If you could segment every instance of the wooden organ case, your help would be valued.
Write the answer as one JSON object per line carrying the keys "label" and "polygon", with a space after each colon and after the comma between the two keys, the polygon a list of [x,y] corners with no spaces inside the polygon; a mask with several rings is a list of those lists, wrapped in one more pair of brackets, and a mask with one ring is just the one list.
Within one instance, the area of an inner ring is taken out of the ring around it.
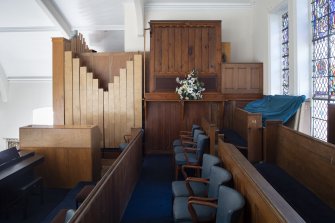
{"label": "wooden organ case", "polygon": [[221,21],[150,21],[151,28],[150,37],[150,67],[149,92],[155,92],[174,91],[176,86],[176,77],[182,77],[193,69],[198,70],[200,79],[206,84],[206,91],[211,91],[213,92],[220,91],[221,57]]}
{"label": "wooden organ case", "polygon": [[[205,117],[210,120],[220,119],[216,116],[222,112],[221,75],[221,21],[193,21],[150,21],[150,72],[146,74],[145,103],[145,133],[146,152],[171,152],[171,143],[174,138],[177,138],[180,130],[189,129],[193,123],[200,123],[201,117]],[[201,100],[180,101],[178,94],[174,91],[178,85],[176,81],[176,77],[184,79],[186,75],[190,73],[192,69],[196,69],[200,80],[204,82],[206,90]]]}

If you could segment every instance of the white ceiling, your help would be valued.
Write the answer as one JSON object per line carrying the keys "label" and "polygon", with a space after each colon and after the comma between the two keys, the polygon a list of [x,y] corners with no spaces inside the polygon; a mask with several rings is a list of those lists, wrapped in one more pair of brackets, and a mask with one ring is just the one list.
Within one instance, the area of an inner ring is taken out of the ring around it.
{"label": "white ceiling", "polygon": [[[36,1],[51,1],[61,16],[69,25],[72,30],[77,30],[82,33],[91,47],[99,51],[123,51],[124,47],[124,14],[123,3],[127,2],[140,1],[138,0],[34,0],[0,0],[0,65],[9,79],[25,77],[51,77],[52,72],[51,67],[51,38],[56,37],[63,36],[61,30],[40,6]],[[181,4],[185,5],[218,4],[250,4],[255,0],[158,0],[143,0],[144,7],[163,5],[177,5]]]}

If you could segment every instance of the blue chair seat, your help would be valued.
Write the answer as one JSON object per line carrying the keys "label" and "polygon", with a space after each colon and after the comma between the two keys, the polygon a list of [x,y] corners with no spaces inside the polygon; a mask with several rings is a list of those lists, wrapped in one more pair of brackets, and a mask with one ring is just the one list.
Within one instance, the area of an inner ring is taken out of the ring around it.
{"label": "blue chair seat", "polygon": [[120,146],[119,147],[122,152],[128,145],[128,143],[122,143],[118,145]]}
{"label": "blue chair seat", "polygon": [[[175,222],[193,222],[189,220],[191,220],[191,216],[188,210],[188,197],[176,197],[174,200],[173,208],[174,218]],[[199,205],[194,205],[194,207],[198,216],[198,220],[201,221],[210,221],[216,213],[216,209],[214,208],[201,206]]]}
{"label": "blue chair seat", "polygon": [[[177,153],[175,156],[175,161],[176,165],[182,165],[187,163],[187,161],[185,157],[185,154],[183,153]],[[200,161],[198,161],[196,153],[186,153],[186,154],[188,158],[188,163],[191,164],[196,164]]]}
{"label": "blue chair seat", "polygon": [[174,152],[174,154],[181,153],[185,152],[184,151],[183,148],[184,148],[181,144],[180,146],[176,146],[173,148]]}
{"label": "blue chair seat", "polygon": [[175,139],[172,144],[174,148],[175,147],[178,146],[182,146],[182,143],[180,139]]}
{"label": "blue chair seat", "polygon": [[[172,192],[174,197],[181,197],[185,196],[185,197],[189,196],[189,193],[187,189],[185,181],[175,181],[173,182],[172,183]],[[207,185],[203,183],[197,182],[190,182],[190,185],[195,195],[198,196],[202,197],[206,196],[208,189]]]}

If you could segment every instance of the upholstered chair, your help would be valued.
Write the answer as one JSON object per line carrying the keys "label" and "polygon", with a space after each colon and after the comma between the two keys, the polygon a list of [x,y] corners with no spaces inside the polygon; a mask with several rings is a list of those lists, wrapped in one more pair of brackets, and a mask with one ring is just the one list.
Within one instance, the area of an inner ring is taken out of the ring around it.
{"label": "upholstered chair", "polygon": [[194,132],[193,137],[190,141],[190,139],[186,140],[182,140],[181,143],[183,144],[176,146],[173,147],[174,153],[174,154],[179,153],[183,153],[185,147],[193,147],[195,148],[197,144],[198,138],[199,135],[204,134],[205,134],[203,130],[199,129],[195,129]]}
{"label": "upholstered chair", "polygon": [[[230,182],[232,177],[230,173],[226,170],[220,167],[216,166],[212,166],[208,183],[208,197],[197,197],[193,196],[187,197],[175,197],[173,204],[173,216],[175,222],[180,222],[191,221],[192,219],[190,212],[188,210],[188,204],[190,200],[199,200],[209,202],[216,202],[218,198],[219,190],[219,186],[226,183]],[[195,207],[198,219],[201,221],[207,221],[212,219],[215,214],[215,209],[206,207],[202,209]]]}
{"label": "upholstered chair", "polygon": [[190,199],[188,203],[188,208],[192,218],[192,222],[199,222],[201,216],[206,215],[205,212],[212,213],[214,208],[216,211],[216,216],[215,223],[235,223],[240,222],[241,215],[245,204],[245,201],[242,195],[237,191],[231,188],[222,185],[219,189],[218,202],[203,201],[205,200]]}
{"label": "upholstered chair", "polygon": [[176,146],[181,146],[182,144],[182,140],[185,139],[191,139],[191,141],[194,135],[194,131],[195,129],[199,129],[202,128],[198,125],[194,124],[193,123],[191,131],[180,131],[180,137],[179,139],[175,139],[172,144],[174,148]]}
{"label": "upholstered chair", "polygon": [[[208,184],[207,184],[201,181],[208,181],[208,180],[210,176],[210,171],[212,166],[219,165],[221,161],[218,157],[209,154],[205,154],[204,153],[203,158],[202,166],[192,165],[183,165],[182,168],[182,172],[185,178],[185,181],[173,181],[172,184],[172,192],[174,197],[181,197],[186,196],[184,197],[193,196],[198,196],[202,197],[207,196],[208,192]],[[187,170],[201,170],[201,178],[188,177],[186,171]]]}
{"label": "upholstered chair", "polygon": [[176,153],[175,156],[175,176],[177,180],[178,178],[179,171],[182,165],[190,164],[191,165],[201,165],[202,163],[202,157],[205,150],[205,149],[209,147],[209,137],[205,135],[200,134],[197,140],[197,144],[196,148],[186,147],[184,147],[183,152],[184,153]]}

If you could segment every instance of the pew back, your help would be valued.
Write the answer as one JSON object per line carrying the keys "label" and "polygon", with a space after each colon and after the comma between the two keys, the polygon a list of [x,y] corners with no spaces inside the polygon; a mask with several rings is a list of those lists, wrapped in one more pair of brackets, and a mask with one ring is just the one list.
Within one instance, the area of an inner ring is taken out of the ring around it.
{"label": "pew back", "polygon": [[102,223],[115,222],[120,222],[135,187],[140,174],[142,163],[142,156],[143,152],[142,147],[142,139],[143,131],[140,129],[132,129],[132,139],[126,148],[119,156],[99,182],[97,184],[89,195],[77,210],[70,222],[79,222],[83,223],[98,222]]}
{"label": "pew back", "polygon": [[252,162],[260,161],[263,159],[262,144],[262,115],[259,113],[251,113],[244,110],[236,107],[233,118],[233,130],[239,134],[243,138],[247,141],[248,147],[248,160]]}
{"label": "pew back", "polygon": [[317,195],[320,199],[331,207],[335,209],[335,177],[334,179],[335,167],[334,161],[335,155],[335,145],[321,141],[312,137],[294,130],[282,125],[280,121],[267,121],[264,133],[264,139],[265,161],[277,165],[302,184]]}
{"label": "pew back", "polygon": [[305,222],[296,212],[260,174],[255,168],[232,144],[224,143],[222,137],[219,137],[219,156],[222,160],[225,168],[230,171],[233,177],[234,185],[235,189],[239,191],[246,199],[246,204],[244,214],[244,222],[249,223],[269,222],[273,223],[282,222]]}
{"label": "pew back", "polygon": [[209,138],[210,142],[210,154],[215,155],[215,148],[216,138],[215,140],[216,134],[216,125],[209,122],[206,118],[202,117],[201,122],[201,126],[203,130],[204,130],[206,134]]}

